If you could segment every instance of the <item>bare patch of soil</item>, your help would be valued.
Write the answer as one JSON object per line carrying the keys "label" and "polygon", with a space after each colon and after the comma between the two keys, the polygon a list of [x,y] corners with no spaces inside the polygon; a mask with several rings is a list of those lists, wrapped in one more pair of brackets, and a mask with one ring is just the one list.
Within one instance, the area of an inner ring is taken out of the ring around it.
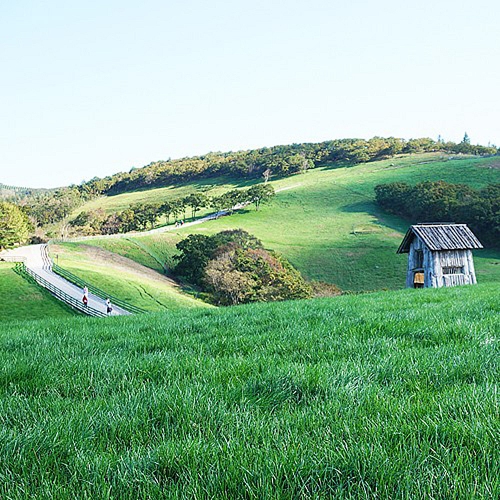
{"label": "bare patch of soil", "polygon": [[[135,274],[139,276],[154,280],[173,287],[180,287],[175,281],[150,268],[144,266],[130,259],[101,248],[89,245],[82,244],[80,253],[90,260],[104,266],[111,267],[118,271],[124,271]],[[51,251],[60,254],[64,253],[64,248],[57,245],[52,245]]]}
{"label": "bare patch of soil", "polygon": [[500,160],[498,160],[490,162],[480,165],[480,167],[484,168],[497,169],[497,170],[500,169]]}

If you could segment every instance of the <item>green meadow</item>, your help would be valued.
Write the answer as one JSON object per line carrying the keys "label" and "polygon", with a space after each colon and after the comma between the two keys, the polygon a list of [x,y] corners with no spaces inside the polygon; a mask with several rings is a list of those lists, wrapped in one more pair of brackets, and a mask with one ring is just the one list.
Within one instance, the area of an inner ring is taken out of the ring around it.
{"label": "green meadow", "polygon": [[[89,201],[82,206],[77,208],[70,217],[74,217],[79,213],[83,211],[89,211],[101,209],[108,213],[116,212],[124,210],[135,204],[150,203],[161,203],[167,200],[173,200],[185,197],[195,192],[202,192],[209,196],[217,196],[229,190],[248,186],[254,184],[255,180],[248,181],[227,177],[221,177],[211,178],[188,182],[184,184],[168,186],[167,187],[130,191],[122,194],[111,196],[103,196]],[[204,213],[208,210],[201,210],[200,213]]]}
{"label": "green meadow", "polygon": [[[382,212],[374,202],[373,186],[382,182],[436,180],[467,183],[477,188],[499,180],[498,159],[450,158],[437,155],[416,155],[349,167],[324,166],[304,174],[272,181],[278,196],[257,212],[251,206],[229,217],[160,234],[135,235],[50,245],[51,256],[59,265],[92,284],[151,313],[137,316],[94,319],[77,316],[35,285],[14,273],[12,264],[0,264],[0,498],[114,499],[161,498],[197,499],[368,498],[496,498],[500,497],[499,329],[500,252],[489,248],[475,254],[479,285],[436,290],[383,290],[403,288],[407,257],[395,253],[409,222]],[[177,241],[194,231],[209,234],[238,226],[258,236],[266,246],[284,254],[307,278],[335,283],[345,290],[378,292],[312,300],[251,305],[216,309],[198,300],[168,277]],[[177,190],[201,189],[193,183],[178,187],[132,193],[98,201],[112,208],[139,201],[151,202]],[[214,190],[233,188],[227,180],[210,180]]]}
{"label": "green meadow", "polygon": [[43,319],[47,317],[62,318],[66,318],[74,315],[73,310],[66,306],[56,299],[48,292],[33,283],[28,281],[14,272],[14,264],[8,263],[0,262],[0,323],[7,321],[17,321]]}
{"label": "green meadow", "polygon": [[55,319],[17,324],[6,322],[0,331],[0,498],[123,498],[227,498],[405,498],[499,498],[500,421],[497,383],[499,379],[499,298],[495,284],[435,290],[412,290],[227,308],[169,312],[122,318],[88,319]]}
{"label": "green meadow", "polygon": [[[477,188],[500,181],[499,158],[462,158],[454,159],[438,154],[420,154],[346,167],[328,166],[311,170],[306,173],[271,181],[277,192],[276,198],[257,212],[250,206],[234,215],[191,227],[178,228],[162,235],[141,236],[127,235],[125,239],[95,239],[90,243],[127,256],[154,269],[171,266],[176,242],[191,232],[202,232],[209,234],[226,229],[243,228],[261,239],[265,245],[285,255],[306,278],[335,284],[348,291],[367,291],[381,289],[396,289],[404,287],[406,268],[406,255],[395,255],[409,222],[382,211],[374,202],[374,187],[381,183],[400,181],[414,184],[426,180],[443,180],[456,183],[464,183]],[[479,283],[500,282],[500,251],[492,249],[475,252],[475,262]],[[150,190],[151,195],[155,200],[159,190]],[[140,196],[146,196],[149,191],[142,191]],[[110,199],[129,196],[119,195]]]}

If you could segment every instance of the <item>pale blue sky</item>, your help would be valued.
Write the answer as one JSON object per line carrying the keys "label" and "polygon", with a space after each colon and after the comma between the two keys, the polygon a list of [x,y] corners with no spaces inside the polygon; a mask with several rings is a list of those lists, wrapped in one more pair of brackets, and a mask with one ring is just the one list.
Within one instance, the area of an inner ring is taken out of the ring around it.
{"label": "pale blue sky", "polygon": [[169,1],[151,0],[63,0],[0,0],[0,182],[33,187],[65,185],[145,165],[151,161],[206,153],[349,137],[396,136],[405,138],[442,135],[447,140],[460,141],[466,130],[473,142],[500,144],[500,29],[500,1],[480,0],[473,2],[426,0],[411,3],[392,0],[342,2],[335,0],[282,1],[198,0]]}

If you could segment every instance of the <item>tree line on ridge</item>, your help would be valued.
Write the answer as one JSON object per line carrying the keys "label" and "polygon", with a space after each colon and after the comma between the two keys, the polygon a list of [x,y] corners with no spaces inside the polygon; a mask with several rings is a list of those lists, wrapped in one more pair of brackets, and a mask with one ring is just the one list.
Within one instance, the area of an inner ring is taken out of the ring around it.
{"label": "tree line on ridge", "polygon": [[360,139],[344,139],[312,143],[305,143],[268,147],[253,150],[221,153],[217,152],[195,157],[153,162],[144,167],[102,178],[95,178],[83,184],[83,188],[89,192],[100,194],[118,194],[132,190],[163,186],[175,183],[188,181],[193,179],[227,175],[243,178],[259,177],[268,171],[274,176],[285,176],[305,171],[311,168],[330,163],[349,164],[356,164],[388,158],[398,154],[432,152],[441,152],[480,155],[489,155],[498,154],[498,149],[493,146],[472,145],[466,133],[460,144],[424,138],[406,140],[392,137],[387,138],[377,137],[368,140]]}
{"label": "tree line on ridge", "polygon": [[[77,207],[98,196],[117,194],[133,190],[166,186],[201,178],[207,178],[225,175],[238,179],[264,178],[286,176],[306,171],[311,168],[330,164],[342,166],[389,158],[398,154],[433,152],[485,155],[499,154],[499,150],[494,146],[472,145],[466,133],[460,144],[425,138],[407,140],[391,137],[387,138],[377,137],[368,140],[360,139],[343,139],[313,143],[304,143],[225,153],[210,153],[201,156],[154,162],[144,167],[102,178],[95,178],[80,184],[52,190],[34,190],[15,188],[0,192],[0,198],[16,203],[30,219],[30,223],[39,235],[57,236],[54,232],[55,225],[69,216]],[[151,207],[142,211],[135,207],[138,214],[137,223],[129,221],[130,213],[123,215],[124,220],[120,221],[117,213],[106,225],[106,231],[120,231],[127,226],[144,227],[144,220],[151,226],[155,211]],[[95,216],[89,217],[89,227],[103,223],[102,214],[96,214],[100,222],[90,220]]]}
{"label": "tree line on ridge", "polygon": [[258,184],[244,190],[234,189],[226,192],[219,196],[210,197],[201,192],[194,192],[182,198],[167,200],[162,203],[146,203],[136,204],[122,211],[110,214],[106,214],[103,210],[96,210],[88,212],[82,212],[69,223],[80,234],[90,235],[95,234],[112,234],[151,229],[156,226],[160,217],[165,217],[167,225],[171,222],[171,218],[185,220],[190,209],[192,220],[202,208],[209,208],[216,212],[223,212],[232,213],[235,206],[253,203],[257,211],[261,204],[269,201],[275,194],[273,187],[268,184]]}
{"label": "tree line on ridge", "polygon": [[447,222],[466,223],[480,239],[484,243],[500,247],[500,184],[491,184],[481,189],[476,189],[463,184],[453,184],[442,181],[428,182],[419,183],[413,186],[403,182],[396,182],[375,186],[376,202],[387,211],[406,218],[414,223],[421,222]]}

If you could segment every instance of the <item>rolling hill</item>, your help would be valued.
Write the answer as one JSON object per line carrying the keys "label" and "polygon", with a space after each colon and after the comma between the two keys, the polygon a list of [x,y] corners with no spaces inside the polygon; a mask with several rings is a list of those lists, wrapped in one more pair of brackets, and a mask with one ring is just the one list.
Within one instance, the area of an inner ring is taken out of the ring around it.
{"label": "rolling hill", "polygon": [[[266,246],[282,253],[309,279],[333,283],[348,291],[364,291],[380,289],[396,289],[404,286],[406,259],[395,253],[409,222],[381,210],[374,202],[374,187],[381,183],[400,181],[415,183],[425,180],[440,180],[480,187],[500,181],[499,158],[451,157],[431,153],[419,155],[410,155],[347,167],[328,165],[311,170],[306,173],[271,181],[278,193],[274,201],[257,212],[249,207],[234,215],[193,227],[179,228],[161,235],[135,237],[132,233],[121,239],[109,239],[101,238],[86,242],[130,257],[145,265],[161,270],[161,263],[171,264],[176,242],[191,232],[211,233],[230,228],[243,228],[261,239]],[[130,200],[138,201],[159,200],[164,196],[177,197],[176,193],[199,188],[200,183],[190,183],[177,187],[156,189],[101,198],[99,204],[106,210],[122,207]],[[475,259],[479,282],[500,282],[500,251],[493,249],[476,252]],[[219,186],[213,179],[209,182],[213,189],[236,186],[223,179]]]}
{"label": "rolling hill", "polygon": [[[0,311],[4,320],[0,333],[0,460],[2,464],[1,498],[404,498],[497,498],[500,494],[499,463],[498,377],[500,252],[491,249],[475,254],[479,285],[449,289],[380,291],[369,294],[216,309],[194,299],[161,273],[171,265],[176,242],[193,230],[210,234],[228,228],[243,227],[286,256],[309,278],[336,283],[348,291],[403,287],[406,260],[394,253],[409,222],[382,212],[374,203],[373,187],[381,182],[443,179],[479,187],[498,180],[498,158],[451,159],[437,155],[416,155],[349,167],[326,165],[303,174],[271,181],[279,194],[258,212],[249,207],[236,214],[199,225],[151,235],[127,235],[51,245],[52,255],[61,266],[126,300],[153,312],[146,315],[92,319],[77,317],[43,294],[13,273],[11,264],[0,264]],[[176,188],[135,192],[100,199],[99,204],[109,211],[135,200],[158,200],[170,193],[200,189],[190,182]],[[225,178],[213,190],[235,186]],[[46,319],[35,321],[12,320],[44,315]]]}

